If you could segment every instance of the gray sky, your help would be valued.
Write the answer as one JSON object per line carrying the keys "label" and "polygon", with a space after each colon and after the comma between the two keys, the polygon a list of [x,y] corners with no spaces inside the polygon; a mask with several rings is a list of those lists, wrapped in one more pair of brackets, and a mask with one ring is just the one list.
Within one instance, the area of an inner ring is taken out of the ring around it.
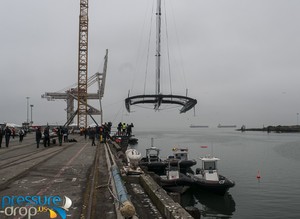
{"label": "gray sky", "polygon": [[[144,0],[89,0],[89,76],[102,71],[105,49],[109,50],[108,72],[103,103],[105,121],[135,123],[137,127],[147,126],[152,127],[169,127],[186,126],[193,124],[216,126],[220,123],[240,125],[244,124],[248,127],[261,127],[265,125],[288,125],[297,123],[297,114],[300,110],[299,96],[300,42],[299,24],[300,16],[300,0],[229,0],[225,1],[207,0],[166,0],[167,21],[173,94],[185,95],[185,89],[188,88],[189,96],[198,99],[195,117],[193,111],[179,115],[179,108],[157,112],[139,107],[133,107],[133,112],[129,115],[124,108],[124,101],[130,88],[134,94],[142,93],[146,69],[147,50],[152,6],[156,1]],[[1,78],[0,83],[1,89],[0,122],[12,122],[20,124],[27,120],[27,107],[26,96],[30,97],[29,101],[33,106],[33,121],[39,124],[60,124],[66,121],[66,103],[62,101],[48,101],[40,96],[45,92],[59,91],[77,82],[79,0],[10,0],[1,2],[0,14],[1,26],[1,41],[0,60]],[[154,83],[151,78],[154,73],[154,46],[151,44],[147,81],[147,90],[152,93]],[[155,33],[152,27],[151,42],[154,42]],[[163,81],[163,88],[167,94],[168,85]],[[98,102],[92,102],[98,109]],[[164,64],[161,69],[165,69],[168,64]]]}

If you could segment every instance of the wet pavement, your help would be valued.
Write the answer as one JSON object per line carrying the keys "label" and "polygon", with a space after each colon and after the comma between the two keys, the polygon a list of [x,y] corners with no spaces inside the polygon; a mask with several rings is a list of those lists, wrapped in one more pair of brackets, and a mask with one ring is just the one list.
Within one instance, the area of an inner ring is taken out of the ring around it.
{"label": "wet pavement", "polygon": [[[46,148],[41,144],[39,149],[36,147],[34,134],[28,134],[24,139],[22,143],[19,143],[18,138],[12,139],[9,148],[3,148],[3,142],[0,151],[0,219],[5,218],[55,218],[55,213],[57,218],[63,217],[76,219],[93,218],[105,218],[103,219],[123,218],[118,211],[119,204],[112,192],[110,181],[111,180],[108,168],[103,144],[98,143],[98,146],[91,146],[91,141],[83,136],[75,135],[70,135],[68,139],[75,139],[77,142],[63,142],[63,145],[53,144]],[[138,182],[128,180],[126,186],[137,213],[135,218],[163,218]],[[71,205],[66,204],[68,199],[72,201]],[[31,206],[37,207],[33,210]]]}
{"label": "wet pavement", "polygon": [[[13,197],[14,196],[22,197],[31,196],[39,196],[43,197],[58,196],[62,199],[66,196],[71,199],[72,205],[67,213],[72,218],[79,218],[82,210],[82,199],[86,186],[90,168],[94,160],[96,147],[92,147],[88,141],[82,140],[75,135],[79,142],[73,142],[63,143],[63,146],[52,145],[48,148],[41,147],[37,149],[34,141],[33,134],[29,134],[21,144],[12,141],[9,148],[2,148],[0,152],[0,162],[5,168],[0,168],[1,181],[0,184],[1,210],[5,207],[11,206],[12,202],[4,206],[3,196]],[[38,213],[34,218],[49,218],[49,211]],[[12,218],[3,212],[0,218]],[[21,206],[16,203],[13,206]],[[17,218],[20,216],[16,214]]]}

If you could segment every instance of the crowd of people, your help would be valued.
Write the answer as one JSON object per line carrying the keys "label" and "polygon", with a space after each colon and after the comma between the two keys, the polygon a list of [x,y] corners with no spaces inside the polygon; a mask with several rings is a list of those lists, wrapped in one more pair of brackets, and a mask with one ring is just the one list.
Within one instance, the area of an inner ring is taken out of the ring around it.
{"label": "crowd of people", "polygon": [[107,139],[111,137],[110,136],[112,124],[111,122],[107,122],[109,123],[105,123],[100,126],[91,127],[83,128],[80,131],[80,135],[84,135],[84,136],[86,140],[88,136],[92,141],[92,146],[96,146],[96,145],[95,141],[103,143],[106,143]]}
{"label": "crowd of people", "polygon": [[3,136],[5,139],[5,146],[8,147],[9,147],[10,139],[13,138],[13,139],[17,136],[19,136],[19,140],[20,144],[22,142],[24,137],[26,134],[25,130],[23,128],[19,129],[18,133],[16,133],[16,129],[13,127],[11,128],[7,126],[3,129],[0,125],[0,149],[2,146],[2,142]]}
{"label": "crowd of people", "polygon": [[[59,144],[61,147],[62,143],[62,139],[64,142],[68,141],[68,129],[64,128],[62,128],[62,126],[56,128],[50,131],[50,127],[46,126],[43,130],[39,127],[38,127],[34,130],[35,134],[35,139],[37,147],[38,148],[39,148],[41,140],[43,140],[43,143],[44,147],[49,147],[50,145],[51,134],[54,133],[53,137],[54,136],[58,137]],[[14,139],[17,135],[19,138],[19,143],[22,143],[25,136],[26,136],[27,132],[24,128],[18,128],[17,132],[15,127],[4,126],[4,128],[0,124],[0,148],[2,147],[3,137],[5,140],[5,145],[8,149],[10,142],[11,138]]]}
{"label": "crowd of people", "polygon": [[131,136],[132,134],[132,128],[134,127],[133,123],[129,124],[124,123],[120,122],[118,125],[117,130],[117,134],[118,136],[122,136],[126,135],[127,136]]}
{"label": "crowd of people", "polygon": [[[45,148],[50,146],[51,133],[54,133],[57,137],[59,146],[61,146],[63,141],[66,142],[68,141],[69,130],[61,126],[55,128],[51,130],[49,126],[47,126],[43,129],[39,126],[35,130],[35,135],[36,147],[39,148],[42,140],[43,140],[43,145]],[[98,125],[94,127],[80,128],[80,135],[84,136],[85,139],[89,138],[92,142],[92,146],[96,146],[96,142],[106,143],[111,134],[112,122],[102,124],[101,126]],[[7,126],[4,128],[0,126],[0,149],[2,146],[2,139],[5,138],[5,146],[9,148],[9,143],[11,138],[15,138],[16,134],[16,129]],[[124,123],[120,122],[117,127],[117,131],[116,135],[121,136],[132,136],[133,123],[129,124]],[[19,141],[21,144],[25,135],[26,137],[26,131],[22,128],[18,130]]]}

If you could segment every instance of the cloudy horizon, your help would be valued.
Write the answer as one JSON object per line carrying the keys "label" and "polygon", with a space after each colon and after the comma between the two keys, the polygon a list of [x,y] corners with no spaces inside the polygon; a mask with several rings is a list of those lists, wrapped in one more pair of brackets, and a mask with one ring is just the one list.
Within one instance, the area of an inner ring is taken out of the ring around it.
{"label": "cloudy horizon", "polygon": [[[172,74],[173,93],[184,95],[187,87],[189,96],[198,100],[195,111],[191,110],[185,114],[179,114],[179,108],[156,112],[143,107],[132,107],[133,112],[129,114],[125,109],[124,102],[129,90],[133,94],[143,92],[145,65],[149,28],[149,20],[153,14],[151,10],[156,1],[140,0],[129,0],[99,1],[89,0],[89,54],[88,76],[98,72],[102,72],[105,50],[108,49],[108,68],[103,103],[104,121],[134,123],[136,127],[187,127],[191,124],[215,126],[219,124],[252,127],[260,127],[270,125],[297,125],[300,109],[298,98],[299,89],[300,49],[300,34],[298,26],[300,2],[295,0],[286,1],[280,0],[252,0],[205,1],[193,0],[188,1],[172,0],[163,1],[168,17],[170,57],[175,59],[172,63],[172,72],[179,69],[184,73],[178,77]],[[33,121],[37,124],[64,124],[66,120],[66,101],[48,101],[40,97],[43,93],[63,90],[77,81],[79,0],[24,1],[18,0],[3,1],[0,13],[3,31],[0,37],[2,44],[0,65],[1,69],[1,105],[0,122],[10,122],[21,124],[27,120],[27,96],[33,107]],[[151,52],[149,62],[149,76],[147,89],[152,87],[151,77],[155,54]],[[92,105],[99,109],[99,102],[92,101]],[[163,89],[168,88],[168,84],[163,84]],[[97,91],[94,86],[89,92]],[[177,57],[171,56],[177,52]]]}

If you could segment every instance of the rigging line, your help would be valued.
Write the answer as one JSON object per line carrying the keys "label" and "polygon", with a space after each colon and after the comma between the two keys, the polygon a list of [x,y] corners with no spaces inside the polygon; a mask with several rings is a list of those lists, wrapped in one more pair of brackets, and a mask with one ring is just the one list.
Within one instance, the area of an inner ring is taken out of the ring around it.
{"label": "rigging line", "polygon": [[77,88],[77,83],[75,83],[62,89],[56,92],[60,93],[64,92],[70,89],[75,87],[76,86]]}
{"label": "rigging line", "polygon": [[[147,11],[148,7],[148,6],[147,4],[146,9],[144,15],[143,25],[141,30],[140,37],[138,45],[138,54],[141,54],[142,52],[142,43],[143,35],[146,25],[146,19],[147,21],[146,17],[148,13]],[[136,75],[139,69],[138,64],[139,63],[141,62],[142,56],[137,54],[136,59],[135,69],[132,82],[131,86],[131,90],[135,89],[134,88],[134,85],[136,77]],[[148,4],[150,4],[149,2]]]}
{"label": "rigging line", "polygon": [[164,12],[165,18],[165,23],[166,29],[165,27],[166,33],[166,37],[167,53],[168,64],[169,76],[169,81],[170,91],[172,95],[172,83],[171,72],[170,57],[169,41],[168,31],[167,18],[166,5],[166,1],[164,1],[164,8],[165,14]]}
{"label": "rigging line", "polygon": [[122,104],[121,107],[122,112],[121,115],[121,120],[123,123],[124,110],[124,104]]}
{"label": "rigging line", "polygon": [[[78,83],[75,82],[75,83],[62,89],[56,92],[60,93],[65,92],[66,92],[66,91],[71,89],[72,88],[77,88],[78,84]],[[94,75],[89,78],[88,79],[89,86],[93,83],[95,82],[96,75]]]}
{"label": "rigging line", "polygon": [[146,84],[148,71],[149,59],[150,51],[150,47],[152,32],[152,24],[153,20],[154,8],[154,2],[153,0],[151,15],[150,28],[149,33],[147,53],[146,64],[144,84],[144,93],[145,95],[146,88]]}
{"label": "rigging line", "polygon": [[[113,124],[115,122],[117,118],[121,111],[123,112],[123,108],[124,108],[122,103],[118,111],[114,116],[113,119]],[[121,121],[122,121],[122,120],[121,119]]]}
{"label": "rigging line", "polygon": [[174,10],[173,3],[171,0],[170,2],[172,14],[175,31],[177,42],[178,48],[180,59],[180,64],[182,72],[182,75],[184,80],[185,88],[187,88],[187,83],[185,75],[185,71],[183,62],[182,53],[180,45],[181,45],[180,42],[179,37],[178,30],[175,20]]}

